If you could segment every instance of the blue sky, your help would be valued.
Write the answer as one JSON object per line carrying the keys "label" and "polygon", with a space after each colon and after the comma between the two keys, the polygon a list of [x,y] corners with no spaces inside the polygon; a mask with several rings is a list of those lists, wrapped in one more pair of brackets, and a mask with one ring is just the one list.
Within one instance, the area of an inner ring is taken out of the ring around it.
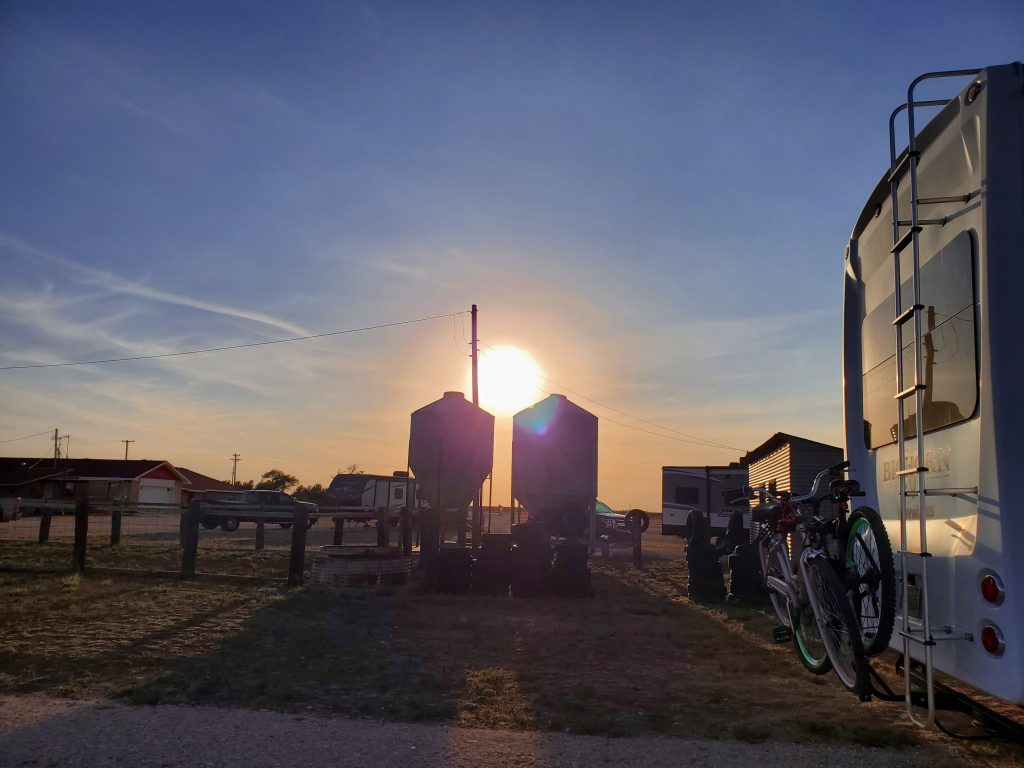
{"label": "blue sky", "polygon": [[[887,161],[886,119],[913,77],[925,71],[1003,63],[1024,58],[1024,6],[1017,2],[945,3],[105,3],[13,3],[0,9],[0,268],[0,365],[110,357],[270,339],[458,311],[478,303],[483,341],[528,349],[551,379],[609,405],[682,431],[749,449],[780,429],[840,444],[841,257],[851,226]],[[136,455],[164,458],[222,478],[237,450],[245,478],[279,465],[308,482],[326,482],[337,467],[356,462],[374,472],[402,467],[410,411],[465,383],[462,327],[448,320],[354,336],[191,358],[53,370],[0,372],[0,440],[58,427],[72,436],[72,455],[117,456],[122,438],[135,438]],[[614,505],[657,506],[660,465],[728,461],[736,456],[604,423],[600,495]],[[499,420],[495,493],[507,486],[507,420]],[[46,439],[5,444],[9,455],[46,452]]]}

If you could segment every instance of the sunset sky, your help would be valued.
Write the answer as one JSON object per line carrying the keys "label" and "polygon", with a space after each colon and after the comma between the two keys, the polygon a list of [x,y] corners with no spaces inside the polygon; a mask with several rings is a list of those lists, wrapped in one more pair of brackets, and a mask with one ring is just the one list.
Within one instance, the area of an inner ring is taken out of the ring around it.
{"label": "sunset sky", "polygon": [[[480,339],[488,348],[516,347],[532,356],[544,377],[534,398],[558,391],[600,416],[600,497],[614,507],[660,508],[661,465],[727,463],[779,430],[842,445],[840,345],[842,252],[858,213],[887,164],[887,118],[916,74],[1024,59],[1024,3],[979,3],[391,2],[211,3],[5,2],[0,9],[0,367],[142,355],[269,340],[461,312],[468,314],[357,334],[210,354],[103,365],[0,371],[0,442],[5,455],[45,455],[53,440],[16,438],[57,428],[70,435],[71,457],[117,458],[132,438],[131,456],[163,459],[224,479],[237,452],[241,479],[276,467],[325,485],[346,464],[385,474],[405,467],[410,412],[452,389],[468,391],[469,306],[479,304]],[[498,416],[494,502],[508,504],[511,418]],[[953,95],[949,85],[924,91],[924,98]],[[732,448],[699,447],[679,432]]]}

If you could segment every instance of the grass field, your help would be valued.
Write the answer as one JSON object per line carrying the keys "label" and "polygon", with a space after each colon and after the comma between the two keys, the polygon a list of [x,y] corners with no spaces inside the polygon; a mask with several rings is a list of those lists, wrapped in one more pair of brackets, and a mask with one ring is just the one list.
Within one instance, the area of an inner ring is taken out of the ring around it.
{"label": "grass field", "polygon": [[[70,697],[110,697],[138,703],[187,703],[329,713],[380,719],[447,721],[482,727],[556,730],[607,735],[657,734],[762,741],[827,742],[933,750],[949,758],[949,745],[908,725],[898,704],[859,703],[830,677],[811,677],[799,665],[790,648],[770,644],[770,620],[760,611],[741,608],[704,608],[687,601],[685,564],[679,557],[653,557],[644,571],[634,569],[627,558],[594,561],[595,598],[582,600],[521,600],[417,594],[410,587],[387,593],[292,590],[254,584],[186,583],[160,579],[0,574],[5,609],[0,616],[0,693],[37,692]],[[985,747],[959,753],[975,761],[1004,755]]]}

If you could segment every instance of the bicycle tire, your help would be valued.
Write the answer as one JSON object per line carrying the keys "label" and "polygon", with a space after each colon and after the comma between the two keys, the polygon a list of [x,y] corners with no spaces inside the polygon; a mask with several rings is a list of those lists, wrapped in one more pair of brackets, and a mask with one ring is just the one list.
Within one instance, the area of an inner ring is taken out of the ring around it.
{"label": "bicycle tire", "polygon": [[815,619],[813,610],[809,603],[804,602],[795,613],[793,631],[794,646],[798,657],[805,668],[813,674],[818,675],[824,675],[831,671],[832,667],[831,659],[823,641]]}
{"label": "bicycle tire", "polygon": [[868,666],[860,636],[860,628],[857,623],[844,586],[832,563],[825,556],[817,555],[806,560],[804,577],[808,588],[808,595],[822,641],[838,677],[846,688],[858,694],[867,690]]}
{"label": "bicycle tire", "polygon": [[765,566],[764,583],[769,595],[772,606],[779,620],[784,626],[792,628],[788,598],[778,593],[767,584],[767,577],[772,576],[781,580],[786,581],[785,571],[786,567],[784,554],[776,548],[769,555]]}
{"label": "bicycle tire", "polygon": [[847,591],[855,617],[860,628],[861,639],[866,655],[874,655],[886,650],[891,639],[895,623],[896,584],[894,557],[890,539],[879,513],[870,507],[858,507],[848,518],[844,532],[846,581]]}

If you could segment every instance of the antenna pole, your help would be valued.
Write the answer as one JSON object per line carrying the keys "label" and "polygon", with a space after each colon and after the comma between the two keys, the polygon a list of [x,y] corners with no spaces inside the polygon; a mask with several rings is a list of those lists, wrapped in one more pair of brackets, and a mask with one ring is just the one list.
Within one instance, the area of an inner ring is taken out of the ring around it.
{"label": "antenna pole", "polygon": [[125,444],[125,461],[129,460],[128,459],[128,454],[129,444],[135,442],[135,440],[126,440],[128,439],[119,441]]}
{"label": "antenna pole", "polygon": [[232,457],[233,467],[232,466],[231,483],[233,485],[237,485],[237,464],[240,459],[240,454],[234,453]]}
{"label": "antenna pole", "polygon": [[471,348],[472,384],[472,401],[474,405],[479,405],[478,366],[478,349],[477,326],[477,305],[473,304],[471,308],[471,333],[472,337]]}
{"label": "antenna pole", "polygon": [[55,469],[58,465],[59,451],[59,429],[55,427],[54,434],[54,465]]}

